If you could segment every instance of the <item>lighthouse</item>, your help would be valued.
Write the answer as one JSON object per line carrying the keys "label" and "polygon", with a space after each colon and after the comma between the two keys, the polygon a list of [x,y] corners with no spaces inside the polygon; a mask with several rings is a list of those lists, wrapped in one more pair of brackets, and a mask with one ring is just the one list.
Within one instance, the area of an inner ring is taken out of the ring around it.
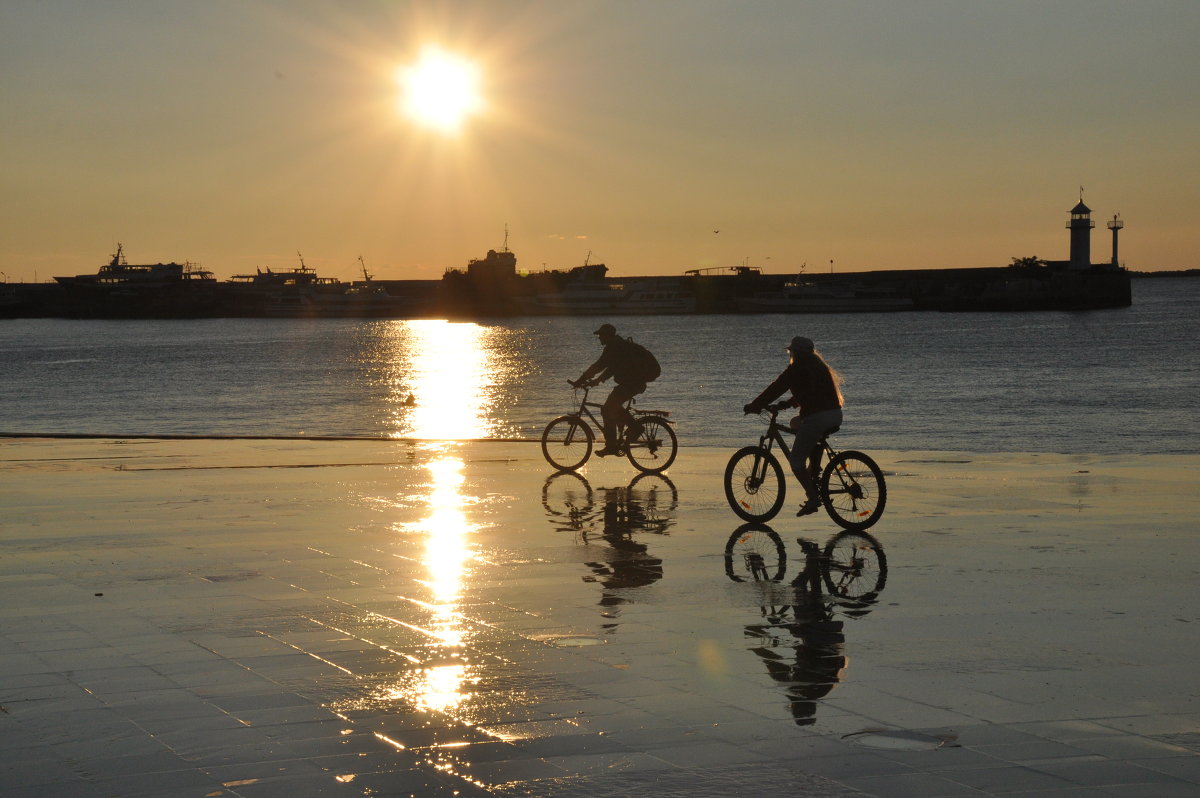
{"label": "lighthouse", "polygon": [[1112,256],[1111,265],[1115,267],[1119,267],[1118,254],[1118,237],[1119,231],[1124,227],[1124,222],[1120,218],[1119,214],[1114,214],[1113,219],[1107,223],[1107,227],[1112,231]]}
{"label": "lighthouse", "polygon": [[1091,231],[1094,227],[1094,222],[1091,218],[1091,209],[1086,206],[1081,198],[1079,202],[1070,212],[1070,219],[1066,225],[1070,232],[1070,248],[1069,269],[1086,269],[1091,266],[1090,255],[1090,241]]}

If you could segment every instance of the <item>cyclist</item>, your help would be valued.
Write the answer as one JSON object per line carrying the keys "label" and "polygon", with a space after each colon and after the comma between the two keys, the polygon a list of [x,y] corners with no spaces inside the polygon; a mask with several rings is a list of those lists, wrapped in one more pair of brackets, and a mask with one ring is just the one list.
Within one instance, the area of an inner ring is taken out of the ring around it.
{"label": "cyclist", "polygon": [[790,364],[756,399],[743,407],[745,414],[758,413],[789,389],[792,393],[791,404],[799,409],[798,415],[791,420],[790,426],[795,435],[795,442],[789,457],[791,467],[806,493],[806,500],[797,513],[799,517],[815,512],[820,508],[820,498],[811,476],[809,463],[818,441],[841,423],[843,398],[840,388],[843,380],[839,374],[829,366],[815,349],[813,341],[807,337],[795,336],[787,347],[790,354]]}
{"label": "cyclist", "polygon": [[602,422],[605,446],[596,452],[597,456],[618,455],[622,453],[617,432],[618,426],[632,426],[635,422],[625,407],[627,401],[646,390],[648,375],[645,371],[643,356],[644,348],[628,339],[620,337],[612,324],[605,323],[594,331],[604,349],[597,361],[587,368],[573,385],[598,385],[612,376],[615,386],[601,407]]}

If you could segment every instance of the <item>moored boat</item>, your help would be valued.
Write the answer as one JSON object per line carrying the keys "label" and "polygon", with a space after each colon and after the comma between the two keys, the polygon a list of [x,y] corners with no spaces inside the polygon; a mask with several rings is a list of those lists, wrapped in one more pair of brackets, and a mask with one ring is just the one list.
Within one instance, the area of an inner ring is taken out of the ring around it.
{"label": "moored boat", "polygon": [[213,315],[218,303],[218,284],[212,273],[191,262],[180,263],[128,264],[122,246],[120,242],[110,261],[93,274],[54,277],[64,292],[64,305],[68,315],[85,318],[191,318]]}
{"label": "moored boat", "polygon": [[738,298],[736,302],[737,309],[742,312],[819,313],[888,312],[914,309],[915,305],[912,297],[886,287],[870,287],[853,283],[829,283],[820,285],[813,281],[799,280],[790,280],[778,291],[760,292]]}

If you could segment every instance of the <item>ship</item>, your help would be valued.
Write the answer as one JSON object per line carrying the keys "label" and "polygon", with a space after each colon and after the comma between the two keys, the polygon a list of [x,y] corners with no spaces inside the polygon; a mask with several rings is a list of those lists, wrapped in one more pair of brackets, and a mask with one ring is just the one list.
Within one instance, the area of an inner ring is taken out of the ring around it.
{"label": "ship", "polygon": [[780,290],[759,292],[736,299],[736,305],[739,312],[754,313],[838,313],[891,312],[915,309],[915,303],[912,297],[898,290],[882,286],[871,286],[861,283],[827,283],[819,286],[815,281],[796,278],[784,283]]}
{"label": "ship", "polygon": [[62,302],[66,315],[79,318],[195,318],[215,315],[219,305],[218,282],[211,272],[194,263],[128,264],[122,244],[118,243],[116,253],[95,273],[53,278],[63,290]]}
{"label": "ship", "polygon": [[570,269],[556,286],[518,298],[519,308],[528,315],[671,315],[696,312],[695,294],[677,278],[632,278],[627,281],[617,282],[606,279],[607,267],[603,264],[590,264],[585,260],[584,265]]}
{"label": "ship", "polygon": [[364,278],[362,282],[347,284],[336,278],[322,277],[304,262],[302,255],[298,252],[299,266],[289,270],[259,269],[252,275],[235,275],[224,285],[230,315],[283,318],[344,317],[392,317],[403,316],[413,309],[414,302],[409,298],[393,296],[381,285],[374,283],[361,256],[359,260]]}
{"label": "ship", "polygon": [[590,264],[585,260],[584,265],[571,269],[553,285],[532,295],[518,298],[519,307],[526,313],[532,315],[603,315],[616,313],[618,306],[625,294],[625,288],[620,284],[609,282],[606,278],[607,266],[603,264]]}

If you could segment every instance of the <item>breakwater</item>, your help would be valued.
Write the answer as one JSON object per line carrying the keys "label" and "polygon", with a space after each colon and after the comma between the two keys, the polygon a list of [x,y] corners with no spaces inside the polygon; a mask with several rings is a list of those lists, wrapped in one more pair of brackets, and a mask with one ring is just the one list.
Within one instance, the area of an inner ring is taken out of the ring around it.
{"label": "breakwater", "polygon": [[5,284],[0,299],[0,316],[83,318],[355,317],[367,318],[466,318],[526,316],[893,312],[916,310],[959,311],[1010,311],[1123,307],[1131,303],[1129,271],[1103,264],[1084,269],[1045,265],[961,269],[887,270],[837,274],[764,274],[753,268],[698,270],[675,276],[609,277],[601,264],[560,271],[517,273],[511,253],[490,252],[487,258],[471,262],[466,270],[451,269],[438,280],[365,280],[346,283],[330,278],[314,278],[309,271],[259,273],[264,279],[183,279],[97,280],[61,277],[54,284]]}

